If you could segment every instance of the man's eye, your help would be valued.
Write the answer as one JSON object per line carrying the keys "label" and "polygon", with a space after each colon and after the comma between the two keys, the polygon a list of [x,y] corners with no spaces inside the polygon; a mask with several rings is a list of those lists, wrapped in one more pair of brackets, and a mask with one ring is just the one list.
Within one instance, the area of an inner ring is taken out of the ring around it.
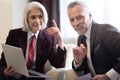
{"label": "man's eye", "polygon": [[77,15],[76,20],[80,20],[84,17],[82,16],[78,16]]}
{"label": "man's eye", "polygon": [[70,19],[70,22],[74,22],[74,19]]}

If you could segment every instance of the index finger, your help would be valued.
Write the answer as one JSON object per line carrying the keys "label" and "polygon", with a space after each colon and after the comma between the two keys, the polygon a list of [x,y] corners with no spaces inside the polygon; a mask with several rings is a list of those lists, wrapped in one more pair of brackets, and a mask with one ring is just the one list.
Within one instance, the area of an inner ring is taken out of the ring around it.
{"label": "index finger", "polygon": [[80,44],[80,46],[83,50],[85,48],[84,44]]}
{"label": "index finger", "polygon": [[52,25],[53,27],[57,27],[56,21],[53,19],[52,21]]}

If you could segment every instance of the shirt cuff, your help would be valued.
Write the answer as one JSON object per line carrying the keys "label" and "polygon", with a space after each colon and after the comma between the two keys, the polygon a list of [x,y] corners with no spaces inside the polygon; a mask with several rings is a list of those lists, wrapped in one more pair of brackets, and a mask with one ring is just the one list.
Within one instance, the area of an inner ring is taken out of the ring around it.
{"label": "shirt cuff", "polygon": [[78,64],[75,63],[75,61],[73,61],[73,64],[76,70],[78,68],[81,66],[82,62],[81,62]]}
{"label": "shirt cuff", "polygon": [[[65,46],[63,45],[62,44],[62,48],[60,47],[62,50],[65,50]],[[60,46],[56,45],[56,49]]]}
{"label": "shirt cuff", "polygon": [[118,73],[113,69],[109,70],[106,74],[111,80],[120,80],[120,74]]}

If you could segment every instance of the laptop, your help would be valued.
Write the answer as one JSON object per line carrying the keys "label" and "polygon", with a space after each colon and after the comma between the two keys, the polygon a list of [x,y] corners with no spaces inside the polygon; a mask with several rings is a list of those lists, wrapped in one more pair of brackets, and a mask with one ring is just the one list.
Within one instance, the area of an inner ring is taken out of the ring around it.
{"label": "laptop", "polygon": [[9,45],[5,44],[2,44],[2,46],[5,57],[7,65],[12,65],[12,66],[15,70],[16,72],[29,78],[31,77],[34,78],[34,77],[41,78],[51,78],[51,76],[46,75],[42,73],[37,72],[33,70],[28,70],[26,64],[25,59],[23,55],[23,52],[21,48]]}

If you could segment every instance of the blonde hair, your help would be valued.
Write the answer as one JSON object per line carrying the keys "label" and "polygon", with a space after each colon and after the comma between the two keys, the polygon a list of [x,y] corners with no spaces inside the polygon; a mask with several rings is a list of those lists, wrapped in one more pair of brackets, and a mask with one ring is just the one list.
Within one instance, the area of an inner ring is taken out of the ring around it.
{"label": "blonde hair", "polygon": [[29,10],[30,12],[33,8],[37,8],[41,10],[39,11],[42,11],[44,20],[44,24],[43,24],[41,29],[44,29],[46,27],[48,20],[48,16],[47,12],[45,8],[41,3],[35,1],[33,2],[28,3],[24,10],[23,17],[23,29],[22,27],[23,31],[27,32],[31,29],[29,29],[28,21],[27,21]]}

